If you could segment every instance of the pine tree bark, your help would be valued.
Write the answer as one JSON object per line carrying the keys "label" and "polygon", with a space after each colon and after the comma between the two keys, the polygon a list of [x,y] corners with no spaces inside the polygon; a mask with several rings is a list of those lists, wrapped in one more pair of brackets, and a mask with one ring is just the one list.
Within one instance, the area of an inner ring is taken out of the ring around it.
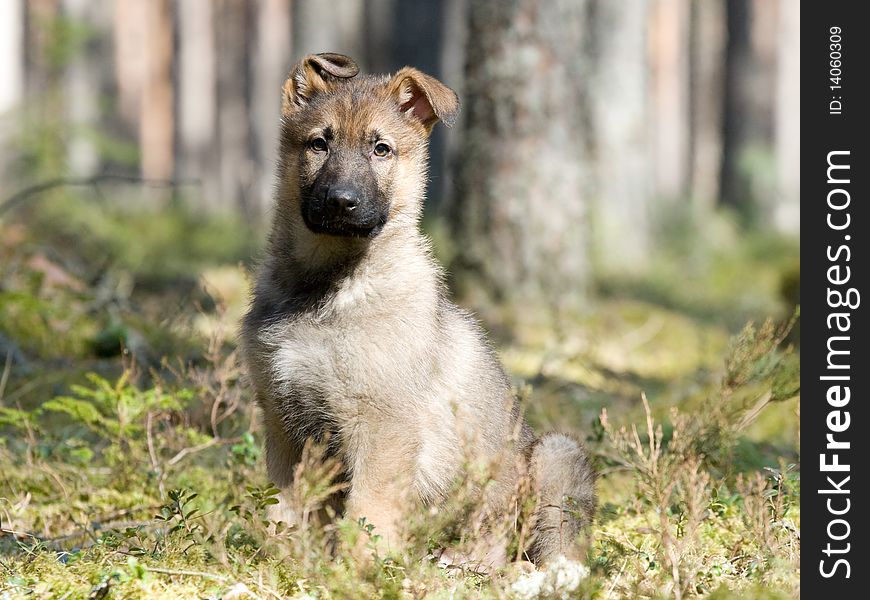
{"label": "pine tree bark", "polygon": [[177,14],[178,42],[176,78],[178,94],[176,106],[178,118],[177,139],[178,158],[176,166],[176,175],[183,180],[195,180],[199,182],[195,190],[191,188],[186,198],[197,208],[203,210],[215,209],[220,203],[220,179],[214,175],[218,171],[217,70],[216,26],[213,0],[178,0],[176,4]]}
{"label": "pine tree bark", "polygon": [[281,104],[281,89],[296,57],[292,57],[291,33],[292,29],[291,14],[291,0],[260,0],[257,4],[256,33],[252,65],[251,118],[254,142],[255,187],[253,203],[258,219],[263,220],[272,204],[274,189],[274,177],[280,128]]}
{"label": "pine tree bark", "polygon": [[147,9],[147,0],[116,0],[115,7],[113,35],[114,61],[118,109],[122,121],[131,137],[138,137],[141,118],[142,91],[145,84],[147,55],[146,50],[146,40],[148,32],[144,26]]}
{"label": "pine tree bark", "polygon": [[725,51],[725,6],[719,2],[691,2],[691,64],[689,82],[691,93],[691,173],[690,194],[696,213],[702,217],[713,209],[718,202],[720,187],[720,167],[722,160],[722,127]]}
{"label": "pine tree bark", "polygon": [[326,2],[319,0],[295,0],[292,8],[294,61],[307,54],[323,52],[336,52],[344,54],[362,61],[366,55],[364,33],[366,3],[355,0],[333,0]]}
{"label": "pine tree bark", "polygon": [[23,33],[25,28],[24,7],[23,2],[13,1],[0,3],[0,80],[3,84],[0,88],[0,116],[18,106],[23,97],[24,89],[24,46]]}
{"label": "pine tree bark", "polygon": [[172,36],[173,26],[169,4],[169,0],[153,0],[145,4],[145,17],[144,26],[147,33],[145,41],[145,72],[140,109],[139,136],[141,152],[141,170],[144,178],[162,180],[171,179],[174,171],[174,120],[172,66],[172,60],[174,51]]}
{"label": "pine tree bark", "polygon": [[472,274],[495,300],[508,299],[519,302],[549,297],[567,301],[585,290],[589,267],[588,190],[590,183],[586,131],[587,81],[590,65],[586,63],[588,1],[481,0],[469,3],[465,93],[463,100],[465,114],[464,143],[458,158],[458,192],[451,206],[450,217],[459,249],[453,267],[461,293],[464,274]]}
{"label": "pine tree bark", "polygon": [[778,230],[794,235],[799,234],[800,226],[800,10],[799,3],[781,0],[779,27],[775,127],[775,139],[777,174],[777,200],[773,215],[773,224]]}
{"label": "pine tree bark", "polygon": [[775,176],[773,166],[773,135],[775,87],[776,37],[770,34],[777,29],[779,3],[764,0],[730,0],[726,3],[727,27],[721,192],[722,202],[736,209],[748,222],[769,223],[770,198],[775,196]]}
{"label": "pine tree bark", "polygon": [[12,113],[18,109],[24,97],[25,78],[24,73],[24,45],[25,17],[24,4],[20,2],[0,2],[0,81],[5,82],[0,88],[0,194],[5,195],[9,191],[5,185],[12,140],[15,133],[15,121]]}
{"label": "pine tree bark", "polygon": [[652,98],[653,172],[656,196],[662,198],[669,206],[686,197],[688,191],[690,160],[689,156],[691,115],[689,78],[690,66],[690,50],[691,0],[653,0],[650,42]]}
{"label": "pine tree bark", "polygon": [[65,100],[68,121],[71,127],[71,134],[67,151],[68,157],[68,172],[73,175],[82,176],[92,175],[100,169],[103,159],[100,155],[93,137],[106,126],[101,124],[105,117],[101,113],[104,98],[108,96],[112,71],[107,32],[111,30],[111,10],[86,0],[64,0],[62,4],[66,17],[79,26],[86,26],[91,30],[83,45],[71,55],[64,74]]}
{"label": "pine tree bark", "polygon": [[217,35],[217,65],[218,131],[220,194],[220,211],[235,212],[248,220],[256,219],[252,206],[254,168],[251,151],[252,143],[248,100],[249,74],[248,48],[249,4],[234,0],[220,0],[215,3]]}
{"label": "pine tree bark", "polygon": [[594,183],[591,195],[594,266],[600,274],[641,271],[650,255],[654,189],[651,163],[648,40],[650,0],[627,0],[617,3],[607,0],[594,0],[590,23],[592,38],[592,77],[583,82],[589,89],[591,119],[588,128],[593,155]]}

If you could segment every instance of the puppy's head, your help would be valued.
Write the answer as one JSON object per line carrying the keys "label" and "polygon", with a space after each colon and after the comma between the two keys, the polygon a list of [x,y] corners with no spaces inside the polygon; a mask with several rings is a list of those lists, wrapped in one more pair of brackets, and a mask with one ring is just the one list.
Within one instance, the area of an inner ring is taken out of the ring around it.
{"label": "puppy's head", "polygon": [[456,94],[437,80],[408,66],[391,77],[358,76],[358,67],[351,58],[338,54],[318,54],[305,57],[295,67],[283,87],[281,162],[283,175],[279,182],[279,199],[292,205],[289,218],[301,217],[308,230],[318,235],[373,238],[393,223],[404,227],[416,221],[420,212],[425,188],[428,136],[439,120],[450,126],[455,121],[460,106]]}

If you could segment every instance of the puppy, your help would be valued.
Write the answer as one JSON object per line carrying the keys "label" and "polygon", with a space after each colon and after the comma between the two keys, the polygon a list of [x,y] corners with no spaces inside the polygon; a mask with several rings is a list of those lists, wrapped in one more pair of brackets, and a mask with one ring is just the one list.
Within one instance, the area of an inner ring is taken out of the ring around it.
{"label": "puppy", "polygon": [[[283,89],[281,138],[274,223],[242,330],[242,350],[263,413],[268,475],[280,490],[288,490],[303,447],[308,438],[327,443],[329,453],[340,461],[349,487],[338,501],[349,517],[365,517],[389,548],[401,547],[402,521],[414,505],[441,505],[469,462],[492,466],[493,479],[482,499],[492,516],[515,511],[520,479],[528,477],[537,502],[525,555],[538,565],[558,555],[576,555],[577,534],[591,521],[595,508],[594,473],[581,446],[571,437],[553,433],[537,438],[522,417],[508,379],[477,321],[449,300],[442,273],[419,226],[426,184],[428,135],[438,121],[452,126],[460,109],[456,93],[434,78],[408,66],[392,76],[358,76],[358,67],[349,57],[329,53],[305,56],[294,68]],[[270,517],[292,524],[296,519],[288,494],[282,494]]]}

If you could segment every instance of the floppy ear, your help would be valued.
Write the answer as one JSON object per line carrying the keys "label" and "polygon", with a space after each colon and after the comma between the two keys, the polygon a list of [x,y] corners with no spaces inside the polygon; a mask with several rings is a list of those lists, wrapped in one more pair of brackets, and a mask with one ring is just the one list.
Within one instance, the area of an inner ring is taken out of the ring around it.
{"label": "floppy ear", "polygon": [[285,117],[302,108],[317,94],[329,90],[337,80],[352,78],[360,72],[357,65],[350,57],[335,53],[320,53],[306,56],[295,65],[283,87],[282,112]]}
{"label": "floppy ear", "polygon": [[457,94],[451,89],[436,79],[411,67],[405,67],[395,74],[388,84],[390,93],[395,99],[399,106],[401,111],[412,116],[421,122],[429,133],[439,119],[448,127],[454,124],[459,111],[459,100]]}

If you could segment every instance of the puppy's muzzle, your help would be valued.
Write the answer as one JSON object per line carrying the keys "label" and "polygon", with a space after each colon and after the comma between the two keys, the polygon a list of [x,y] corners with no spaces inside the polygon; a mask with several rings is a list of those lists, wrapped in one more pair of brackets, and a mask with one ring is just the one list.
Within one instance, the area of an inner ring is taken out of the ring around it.
{"label": "puppy's muzzle", "polygon": [[334,217],[340,217],[355,210],[360,204],[361,200],[361,196],[358,190],[348,186],[330,186],[325,193],[325,206],[327,211]]}
{"label": "puppy's muzzle", "polygon": [[313,232],[339,236],[362,237],[373,237],[379,233],[386,221],[387,215],[387,205],[379,202],[362,188],[352,182],[334,182],[315,185],[310,195],[303,196],[302,213],[306,224]]}

